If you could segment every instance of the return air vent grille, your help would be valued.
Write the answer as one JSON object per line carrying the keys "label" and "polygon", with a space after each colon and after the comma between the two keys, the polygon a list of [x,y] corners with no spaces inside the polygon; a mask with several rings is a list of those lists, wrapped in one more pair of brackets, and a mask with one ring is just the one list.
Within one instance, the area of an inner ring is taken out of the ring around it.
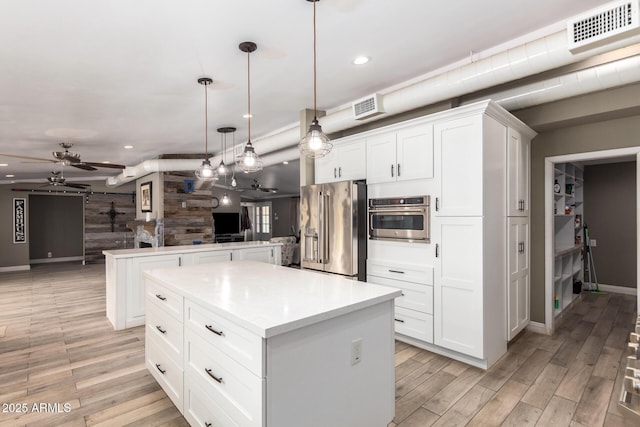
{"label": "return air vent grille", "polygon": [[629,32],[640,28],[638,9],[639,0],[610,3],[600,8],[592,10],[584,14],[575,17],[567,22],[567,31],[569,39],[569,48],[571,52],[578,52],[620,39]]}
{"label": "return air vent grille", "polygon": [[353,111],[355,119],[359,120],[374,116],[379,114],[384,113],[381,103],[381,98],[379,94],[375,94],[357,101],[352,104]]}

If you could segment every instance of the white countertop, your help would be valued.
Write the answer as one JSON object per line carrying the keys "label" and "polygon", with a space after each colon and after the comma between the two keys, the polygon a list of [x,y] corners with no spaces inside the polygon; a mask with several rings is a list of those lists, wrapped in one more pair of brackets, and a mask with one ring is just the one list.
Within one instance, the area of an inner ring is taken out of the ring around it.
{"label": "white countertop", "polygon": [[265,338],[277,335],[393,299],[401,295],[401,291],[394,288],[350,280],[337,276],[252,261],[235,261],[144,271],[146,276],[200,305]]}
{"label": "white countertop", "polygon": [[149,256],[161,254],[184,253],[221,250],[228,250],[266,246],[281,246],[281,243],[262,241],[250,241],[246,242],[236,242],[218,243],[191,245],[172,246],[144,248],[105,250],[101,253],[116,258],[123,258],[143,256]]}

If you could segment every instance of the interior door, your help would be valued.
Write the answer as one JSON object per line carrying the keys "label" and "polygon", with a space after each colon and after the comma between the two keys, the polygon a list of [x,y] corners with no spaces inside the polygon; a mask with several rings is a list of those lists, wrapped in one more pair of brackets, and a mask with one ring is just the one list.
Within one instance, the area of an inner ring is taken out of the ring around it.
{"label": "interior door", "polygon": [[260,203],[256,203],[255,208],[255,215],[254,240],[259,241],[267,241],[271,238],[272,234],[272,215],[271,202],[262,202]]}

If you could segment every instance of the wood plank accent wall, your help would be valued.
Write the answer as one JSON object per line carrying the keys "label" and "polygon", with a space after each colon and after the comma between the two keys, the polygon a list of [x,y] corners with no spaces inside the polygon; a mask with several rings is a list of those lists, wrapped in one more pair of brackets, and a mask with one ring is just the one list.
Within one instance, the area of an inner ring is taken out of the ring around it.
{"label": "wood plank accent wall", "polygon": [[[173,175],[165,172],[164,177],[164,246],[191,245],[196,239],[205,243],[212,243],[212,198],[211,191],[198,191],[191,193],[184,193],[184,176]],[[182,207],[183,202],[187,203],[186,207]]]}
{"label": "wood plank accent wall", "polygon": [[[86,263],[104,262],[103,250],[133,248],[134,244],[134,239],[132,231],[126,227],[127,222],[135,221],[136,206],[135,198],[128,194],[119,195],[94,193],[85,198],[84,220],[85,240],[84,256]],[[111,221],[109,213],[111,209],[111,202],[114,202],[115,211],[122,214],[116,214],[115,218],[114,231],[111,231]]]}

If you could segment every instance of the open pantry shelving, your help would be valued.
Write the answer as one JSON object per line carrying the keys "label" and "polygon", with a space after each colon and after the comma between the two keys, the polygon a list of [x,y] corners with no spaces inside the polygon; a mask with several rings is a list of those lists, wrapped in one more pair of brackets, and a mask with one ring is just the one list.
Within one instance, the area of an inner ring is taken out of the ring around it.
{"label": "open pantry shelving", "polygon": [[583,171],[581,167],[572,163],[555,164],[554,183],[554,248],[555,252],[554,261],[554,311],[556,316],[562,313],[579,295],[574,292],[574,283],[583,282],[584,274],[584,236],[583,229],[584,221],[583,214],[584,210],[583,201]]}

